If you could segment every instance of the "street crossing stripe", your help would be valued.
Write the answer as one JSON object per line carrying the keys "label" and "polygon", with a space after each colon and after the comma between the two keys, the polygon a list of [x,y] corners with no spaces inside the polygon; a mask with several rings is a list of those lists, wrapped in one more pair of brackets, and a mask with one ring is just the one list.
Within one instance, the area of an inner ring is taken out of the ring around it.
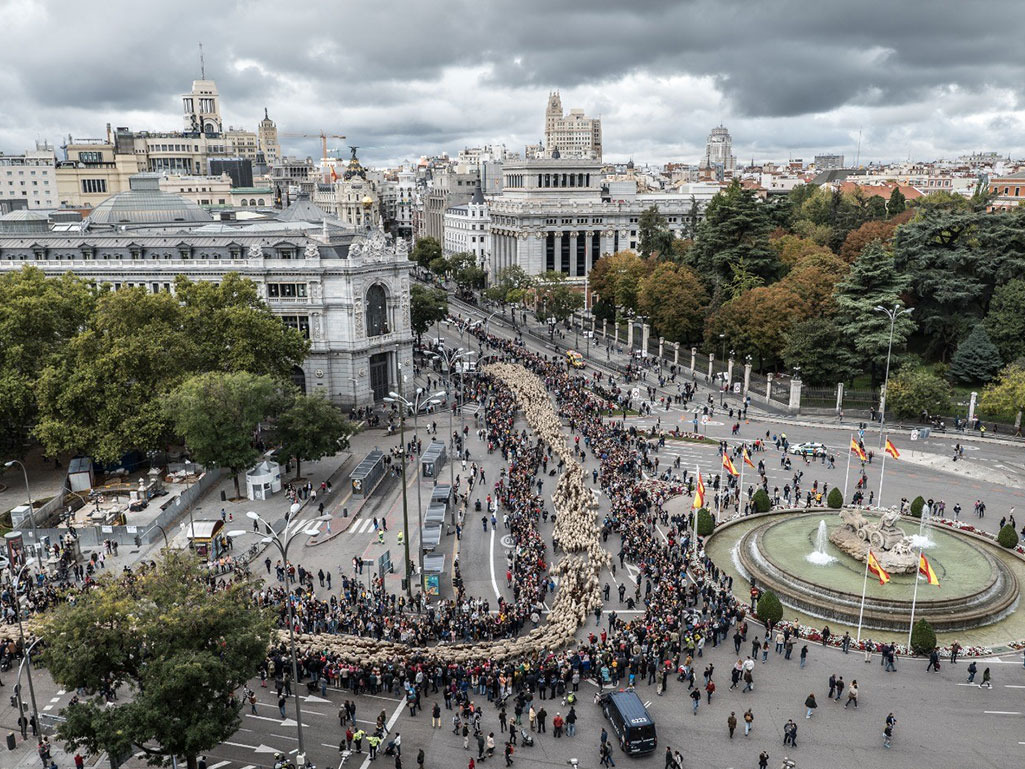
{"label": "street crossing stripe", "polygon": [[209,766],[208,769],[219,769],[224,766],[230,763],[230,761],[226,760]]}

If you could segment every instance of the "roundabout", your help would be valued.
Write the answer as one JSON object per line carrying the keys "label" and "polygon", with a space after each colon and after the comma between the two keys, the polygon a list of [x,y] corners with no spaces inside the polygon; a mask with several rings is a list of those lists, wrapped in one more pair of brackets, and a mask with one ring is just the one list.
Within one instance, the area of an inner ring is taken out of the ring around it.
{"label": "roundabout", "polygon": [[[735,576],[735,594],[742,596],[752,582],[758,587],[775,592],[787,613],[795,612],[802,624],[850,629],[853,636],[861,619],[862,637],[869,630],[907,634],[914,599],[916,620],[926,619],[945,642],[957,639],[979,646],[1015,646],[1025,633],[1025,619],[1018,616],[1021,580],[1025,577],[1025,563],[1018,556],[981,537],[940,526],[929,527],[921,540],[924,553],[939,580],[939,586],[930,585],[916,573],[890,573],[890,580],[883,585],[871,572],[865,580],[865,562],[834,544],[835,534],[844,525],[836,511],[831,509],[799,510],[768,513],[736,519],[719,526],[706,543],[706,552],[720,568]],[[914,558],[917,562],[918,521],[903,518],[894,524],[908,540],[915,542]],[[867,514],[869,521],[880,518]],[[915,581],[919,582],[915,599]]]}

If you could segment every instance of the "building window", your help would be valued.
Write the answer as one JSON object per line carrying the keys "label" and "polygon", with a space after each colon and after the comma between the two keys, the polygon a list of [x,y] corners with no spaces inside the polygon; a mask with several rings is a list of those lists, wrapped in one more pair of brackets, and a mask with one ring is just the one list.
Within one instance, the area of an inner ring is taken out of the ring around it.
{"label": "building window", "polygon": [[79,153],[79,160],[84,163],[98,163],[102,162],[102,153],[94,151],[84,151]]}
{"label": "building window", "polygon": [[82,179],[82,190],[84,194],[107,193],[107,184],[105,179]]}
{"label": "building window", "polygon": [[386,295],[384,287],[379,284],[375,284],[367,291],[366,300],[366,321],[368,338],[389,333]]}
{"label": "building window", "polygon": [[307,284],[303,283],[268,283],[267,286],[268,297],[274,299],[284,299],[288,300],[297,299],[305,299],[307,295]]}
{"label": "building window", "polygon": [[298,330],[306,339],[310,339],[309,317],[305,315],[285,315],[280,317],[285,325],[291,328]]}

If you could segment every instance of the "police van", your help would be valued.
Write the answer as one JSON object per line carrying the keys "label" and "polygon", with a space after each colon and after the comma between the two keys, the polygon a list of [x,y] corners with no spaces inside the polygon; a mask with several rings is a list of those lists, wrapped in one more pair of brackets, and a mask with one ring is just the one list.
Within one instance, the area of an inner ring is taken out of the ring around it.
{"label": "police van", "polygon": [[657,741],[655,723],[635,691],[616,691],[602,694],[599,699],[603,712],[619,742],[621,749],[628,754],[641,754],[656,751]]}

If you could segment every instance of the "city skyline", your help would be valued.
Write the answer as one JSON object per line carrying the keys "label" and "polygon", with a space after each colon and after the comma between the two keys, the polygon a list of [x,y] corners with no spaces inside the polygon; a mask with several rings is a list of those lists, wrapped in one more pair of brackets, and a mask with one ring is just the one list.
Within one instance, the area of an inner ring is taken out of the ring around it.
{"label": "city skyline", "polygon": [[[180,97],[200,75],[199,42],[203,43],[207,77],[218,81],[225,124],[254,130],[266,107],[282,133],[341,133],[349,137],[332,145],[357,144],[366,163],[386,166],[481,144],[498,143],[517,153],[544,136],[544,107],[550,90],[560,90],[564,105],[602,119],[606,159],[613,162],[699,162],[710,128],[723,123],[733,136],[738,165],[834,152],[855,161],[860,130],[860,162],[947,159],[980,150],[1025,157],[1025,109],[1022,105],[1023,66],[1011,60],[994,67],[992,53],[1008,42],[1022,12],[1015,4],[996,2],[968,11],[951,3],[908,3],[896,8],[876,3],[829,11],[799,0],[751,9],[735,3],[684,3],[653,0],[627,7],[597,2],[585,8],[529,2],[480,6],[462,2],[383,8],[305,4],[281,18],[270,3],[249,3],[244,10],[189,3],[149,7],[145,16],[111,7],[100,17],[71,4],[0,0],[0,14],[8,28],[9,67],[0,78],[0,150],[15,154],[46,140],[58,147],[68,138],[102,137],[107,123],[139,130],[181,130]],[[284,153],[319,156],[319,141],[281,136]],[[177,34],[154,40],[153,30],[174,28]],[[182,29],[182,18],[200,22]]]}

